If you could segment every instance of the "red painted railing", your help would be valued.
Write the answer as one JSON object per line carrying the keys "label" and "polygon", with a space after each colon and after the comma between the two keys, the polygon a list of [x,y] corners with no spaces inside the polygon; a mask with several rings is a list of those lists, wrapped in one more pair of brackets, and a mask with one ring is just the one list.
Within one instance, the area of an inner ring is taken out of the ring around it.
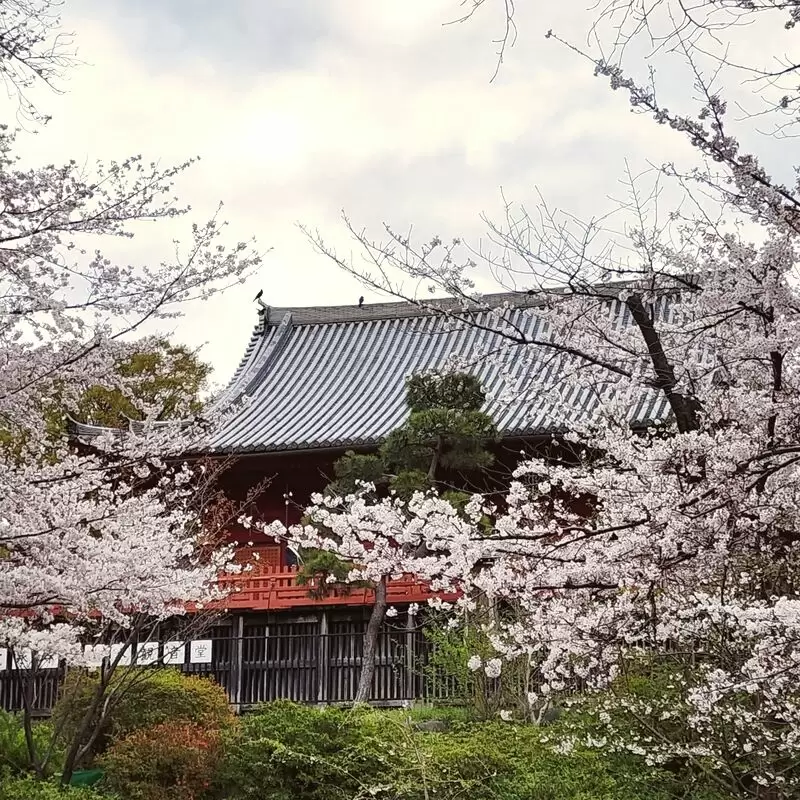
{"label": "red painted railing", "polygon": [[[258,572],[253,571],[224,576],[219,583],[229,593],[221,605],[232,610],[277,610],[307,606],[356,606],[371,605],[374,601],[374,590],[367,588],[353,587],[348,591],[335,589],[327,591],[324,597],[316,598],[310,595],[311,586],[297,584],[297,567],[264,567],[259,565]],[[427,585],[410,575],[390,582],[388,588],[388,601],[390,605],[414,603],[423,603],[437,594],[431,591]],[[456,594],[440,595],[445,600],[455,600]]]}

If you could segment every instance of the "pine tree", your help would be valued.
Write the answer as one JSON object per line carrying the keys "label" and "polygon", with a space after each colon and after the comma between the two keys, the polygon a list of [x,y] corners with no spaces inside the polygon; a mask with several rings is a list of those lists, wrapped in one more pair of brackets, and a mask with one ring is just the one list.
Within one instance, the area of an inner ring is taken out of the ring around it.
{"label": "pine tree", "polygon": [[[454,372],[446,374],[420,374],[408,378],[406,384],[406,401],[410,412],[407,421],[388,436],[376,454],[358,454],[350,450],[334,464],[334,479],[324,490],[330,497],[342,497],[365,491],[377,497],[390,493],[407,500],[416,492],[436,491],[445,496],[458,508],[470,496],[462,491],[466,476],[491,466],[494,457],[485,447],[496,438],[496,429],[490,417],[481,410],[485,401],[485,393],[478,378],[465,373]],[[334,533],[325,531],[332,541],[332,549],[301,550],[302,568],[297,581],[310,586],[312,595],[320,598],[335,587],[352,586],[347,580],[353,566],[338,555]],[[375,600],[364,636],[362,666],[355,703],[368,701],[373,676],[377,643],[388,606],[387,595],[389,576],[385,575],[373,583]]]}

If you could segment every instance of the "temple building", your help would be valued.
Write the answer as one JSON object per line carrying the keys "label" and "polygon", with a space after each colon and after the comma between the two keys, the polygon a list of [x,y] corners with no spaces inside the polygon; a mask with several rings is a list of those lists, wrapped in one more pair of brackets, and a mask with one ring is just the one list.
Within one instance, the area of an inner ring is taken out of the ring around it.
{"label": "temple building", "polygon": [[[456,300],[436,301],[434,310],[402,302],[332,307],[278,308],[261,305],[257,323],[239,365],[218,403],[237,408],[204,448],[207,456],[236,457],[225,478],[225,490],[233,499],[244,497],[249,487],[270,479],[257,504],[257,516],[266,521],[298,522],[313,492],[322,490],[331,479],[333,463],[348,450],[371,452],[408,417],[404,382],[408,375],[454,367],[478,377],[488,397],[484,408],[498,428],[499,439],[493,446],[497,465],[476,489],[500,492],[525,453],[544,454],[575,421],[564,408],[577,409],[582,422],[600,412],[603,391],[594,385],[561,387],[563,360],[544,344],[550,336],[545,315],[537,314],[535,299],[523,293],[484,296],[481,311],[468,311]],[[284,545],[240,527],[228,532],[238,549],[237,558],[254,568],[227,580],[226,617],[215,627],[212,671],[228,688],[236,704],[244,705],[280,696],[323,702],[348,699],[357,680],[360,640],[372,601],[372,590],[356,589],[314,597],[307,586],[297,584],[297,556]],[[388,602],[398,609],[381,645],[374,695],[377,700],[392,702],[425,694],[424,680],[409,665],[426,648],[414,619],[404,613],[411,603],[421,604],[431,596],[427,587],[409,576],[390,585]],[[639,398],[630,411],[630,424],[642,427],[666,414],[661,395],[654,391]],[[72,431],[79,440],[88,441],[102,429],[77,423]],[[393,652],[404,652],[400,670]]]}

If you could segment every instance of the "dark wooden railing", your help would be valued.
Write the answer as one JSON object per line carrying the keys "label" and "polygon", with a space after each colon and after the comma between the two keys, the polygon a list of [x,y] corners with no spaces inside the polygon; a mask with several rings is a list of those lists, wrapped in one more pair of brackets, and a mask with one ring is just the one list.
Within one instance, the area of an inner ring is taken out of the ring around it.
{"label": "dark wooden railing", "polygon": [[[260,703],[278,699],[288,699],[303,703],[347,703],[353,701],[362,665],[363,635],[361,630],[322,631],[317,623],[298,633],[303,626],[293,625],[294,631],[286,632],[287,625],[251,626],[244,635],[233,634],[210,637],[210,662],[192,663],[187,649],[185,661],[173,667],[185,673],[211,677],[223,687],[235,709],[246,710]],[[370,701],[377,705],[400,705],[408,701],[443,699],[453,692],[448,680],[433,675],[430,667],[431,645],[419,629],[382,630],[379,639]],[[64,666],[32,672],[12,668],[7,663],[0,673],[0,707],[11,712],[24,708],[24,688],[27,684],[33,698],[32,706],[36,714],[47,715],[55,702],[65,671]],[[165,643],[160,643],[159,659],[164,659]]]}

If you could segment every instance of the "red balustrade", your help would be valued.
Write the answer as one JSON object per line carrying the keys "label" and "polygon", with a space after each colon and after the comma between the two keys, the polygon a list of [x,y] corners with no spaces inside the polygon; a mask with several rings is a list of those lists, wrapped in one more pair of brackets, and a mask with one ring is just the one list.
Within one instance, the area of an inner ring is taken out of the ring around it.
{"label": "red balustrade", "polygon": [[[347,591],[340,589],[330,589],[320,598],[313,597],[310,593],[314,586],[297,584],[298,567],[279,567],[259,565],[259,569],[221,577],[220,584],[229,593],[221,605],[230,610],[277,610],[307,606],[356,606],[371,605],[374,601],[374,592],[371,588],[353,587]],[[458,595],[432,592],[427,585],[410,575],[389,582],[387,595],[389,604],[423,603],[438,594],[444,600],[453,601]]]}

